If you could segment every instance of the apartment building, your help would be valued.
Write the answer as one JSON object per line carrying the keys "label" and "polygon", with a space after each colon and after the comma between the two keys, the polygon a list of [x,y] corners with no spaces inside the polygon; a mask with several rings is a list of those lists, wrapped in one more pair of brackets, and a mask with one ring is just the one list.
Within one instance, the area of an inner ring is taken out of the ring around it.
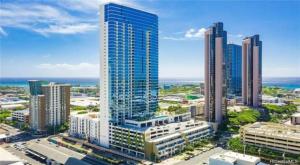
{"label": "apartment building", "polygon": [[226,112],[226,71],[225,61],[227,42],[227,32],[223,28],[223,22],[217,22],[207,29],[204,36],[205,62],[205,95],[205,116],[206,120],[210,122],[214,122],[218,124],[221,124],[225,118]]}
{"label": "apartment building", "polygon": [[261,106],[262,102],[262,42],[259,37],[259,35],[255,35],[253,36],[244,38],[243,40],[242,47],[242,93],[243,101],[245,105],[257,107],[257,106]]}
{"label": "apartment building", "polygon": [[34,130],[40,132],[45,131],[49,127],[61,125],[69,119],[70,107],[70,90],[71,86],[68,84],[58,84],[53,82],[49,83],[44,81],[36,80],[29,80],[30,95],[29,118],[30,127]]}
{"label": "apartment building", "polygon": [[70,118],[70,122],[69,135],[73,137],[84,139],[88,140],[89,142],[99,144],[100,128],[99,112],[94,112],[82,114],[78,114],[76,111],[75,113],[71,113]]}
{"label": "apartment building", "polygon": [[27,123],[29,123],[29,109],[24,109],[26,110],[21,110],[13,111],[12,114],[12,119],[16,121]]}
{"label": "apartment building", "polygon": [[55,126],[60,125],[67,121],[68,121],[70,113],[70,92],[71,86],[68,84],[59,84],[52,82],[47,85],[43,85],[42,88],[42,92],[45,97],[45,105],[46,121],[46,125],[49,126]]}

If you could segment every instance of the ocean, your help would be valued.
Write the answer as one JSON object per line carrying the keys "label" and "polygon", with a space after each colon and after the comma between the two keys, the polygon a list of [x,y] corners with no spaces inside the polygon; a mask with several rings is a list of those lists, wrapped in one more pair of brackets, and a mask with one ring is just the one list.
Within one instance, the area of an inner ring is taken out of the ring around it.
{"label": "ocean", "polygon": [[[34,79],[39,80],[43,80],[51,82],[63,83],[67,83],[72,85],[73,86],[79,86],[83,87],[90,86],[95,86],[99,84],[99,79],[97,78],[38,78],[34,77],[36,78],[0,78],[0,86],[22,87],[28,87],[28,80],[32,80]],[[292,90],[296,88],[300,88],[300,77],[295,77],[297,78],[263,78],[263,85],[266,86],[274,86]],[[186,79],[178,78],[162,78],[159,80],[161,85],[162,84],[197,84],[204,81],[202,80],[204,79],[192,79],[184,78]]]}

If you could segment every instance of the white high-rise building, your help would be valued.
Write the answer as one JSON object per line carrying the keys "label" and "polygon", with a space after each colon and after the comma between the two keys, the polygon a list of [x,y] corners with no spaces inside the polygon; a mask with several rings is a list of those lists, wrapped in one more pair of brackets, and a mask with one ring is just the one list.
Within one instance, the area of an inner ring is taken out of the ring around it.
{"label": "white high-rise building", "polygon": [[100,126],[99,113],[97,112],[90,112],[92,113],[79,114],[75,113],[71,113],[70,118],[70,124],[69,133],[71,136],[89,140],[90,142],[95,143],[99,143]]}
{"label": "white high-rise building", "polygon": [[55,126],[60,125],[67,121],[69,117],[70,111],[70,90],[71,86],[67,84],[57,84],[52,82],[47,85],[43,85],[42,88],[42,92],[45,97],[45,105],[46,121],[46,125],[49,126]]}

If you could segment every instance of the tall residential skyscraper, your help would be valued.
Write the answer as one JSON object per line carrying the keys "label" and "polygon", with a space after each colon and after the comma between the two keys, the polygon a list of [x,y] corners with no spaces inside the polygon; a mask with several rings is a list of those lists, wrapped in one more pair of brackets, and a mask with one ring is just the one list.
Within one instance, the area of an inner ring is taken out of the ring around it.
{"label": "tall residential skyscraper", "polygon": [[49,126],[57,126],[62,124],[67,121],[68,121],[70,113],[70,90],[71,86],[67,84],[56,84],[52,82],[47,85],[43,85],[42,88],[43,95],[45,96],[45,101],[46,125]]}
{"label": "tall residential skyscraper", "polygon": [[228,70],[227,74],[226,72],[227,82],[227,92],[228,96],[241,96],[242,94],[242,48],[240,45],[232,44],[228,44],[227,47],[226,62],[226,66]]}
{"label": "tall residential skyscraper", "polygon": [[208,121],[218,123],[218,124],[222,123],[223,119],[226,114],[226,77],[225,58],[227,43],[227,32],[223,30],[223,23],[219,22],[212,25],[205,33],[205,117]]}
{"label": "tall residential skyscraper", "polygon": [[35,130],[39,132],[45,131],[45,124],[46,126],[45,117],[45,98],[43,94],[42,96],[42,86],[43,82],[38,80],[29,80],[28,83],[29,83],[30,93],[29,115],[29,122],[31,129]]}
{"label": "tall residential skyscraper", "polygon": [[262,93],[261,95],[262,89],[262,41],[260,41],[259,36],[259,35],[255,35],[250,37],[246,37],[243,41],[242,50],[242,83],[242,95],[244,104],[247,105],[256,107],[261,105],[262,99]]}
{"label": "tall residential skyscraper", "polygon": [[102,146],[109,147],[109,125],[119,125],[124,123],[125,119],[144,119],[152,116],[158,107],[158,21],[158,17],[154,14],[115,4],[109,3],[100,7],[100,56],[101,60],[100,71],[100,127],[100,142]]}
{"label": "tall residential skyscraper", "polygon": [[45,131],[47,127],[57,126],[62,124],[69,119],[70,109],[70,85],[66,84],[57,84],[53,83],[47,84],[45,82],[37,80],[29,80],[30,94],[30,117],[29,117],[31,129],[38,131]]}

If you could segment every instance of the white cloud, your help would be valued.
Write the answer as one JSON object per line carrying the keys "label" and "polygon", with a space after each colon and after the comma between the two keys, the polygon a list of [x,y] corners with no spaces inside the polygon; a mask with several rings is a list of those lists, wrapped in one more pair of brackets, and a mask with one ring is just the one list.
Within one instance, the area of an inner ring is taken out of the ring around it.
{"label": "white cloud", "polygon": [[[178,32],[174,33],[174,36],[166,36],[162,37],[162,39],[169,40],[178,41],[191,40],[195,40],[202,39],[204,38],[204,34],[206,30],[205,28],[200,28],[198,29],[193,28],[189,29],[184,32]],[[183,34],[184,34],[184,36],[180,36]]]}
{"label": "white cloud", "polygon": [[7,36],[7,34],[1,26],[0,29],[0,37],[2,35],[3,36]]}
{"label": "white cloud", "polygon": [[43,35],[56,34],[72,34],[83,33],[96,30],[98,25],[98,19],[99,5],[105,3],[112,2],[140,9],[146,9],[138,4],[132,0],[64,0],[60,1],[53,1],[42,3],[36,1],[25,3],[8,1],[1,3],[0,10],[0,27],[12,27],[31,31],[36,32]]}
{"label": "white cloud", "polygon": [[3,27],[11,27],[23,29],[32,31],[37,32],[44,35],[48,33],[67,34],[83,33],[84,32],[95,30],[98,23],[96,19],[92,19],[72,16],[69,12],[60,8],[45,4],[31,3],[33,4],[25,3],[2,3],[0,9],[0,19],[1,17],[0,26]]}
{"label": "white cloud", "polygon": [[171,37],[165,36],[163,37],[162,38],[162,39],[167,40],[180,41],[186,40],[188,38],[182,37]]}
{"label": "white cloud", "polygon": [[245,36],[242,34],[228,34],[229,37],[236,38],[243,38]]}
{"label": "white cloud", "polygon": [[192,28],[190,29],[187,31],[186,30],[185,37],[188,38],[204,38],[204,34],[206,30],[205,28],[201,28],[197,30],[197,29]]}
{"label": "white cloud", "polygon": [[99,7],[99,5],[106,3],[107,3],[111,2],[128,6],[138,8],[144,8],[133,1],[131,0],[82,0],[78,1],[70,0],[65,0],[63,1],[59,1],[61,2],[57,4],[67,9],[75,10],[85,12],[91,12],[98,11]]}
{"label": "white cloud", "polygon": [[35,31],[42,34],[46,35],[50,33],[65,34],[70,34],[83,33],[97,29],[97,25],[90,24],[84,23],[79,23],[79,24],[61,25],[60,26],[56,25],[50,25],[49,28],[35,29],[33,30]]}
{"label": "white cloud", "polygon": [[69,70],[75,71],[80,70],[89,70],[98,69],[100,65],[94,64],[83,62],[84,63],[74,64],[69,64],[65,63],[59,64],[52,64],[46,63],[37,65],[36,67],[40,69],[53,70],[62,70],[60,71]]}

